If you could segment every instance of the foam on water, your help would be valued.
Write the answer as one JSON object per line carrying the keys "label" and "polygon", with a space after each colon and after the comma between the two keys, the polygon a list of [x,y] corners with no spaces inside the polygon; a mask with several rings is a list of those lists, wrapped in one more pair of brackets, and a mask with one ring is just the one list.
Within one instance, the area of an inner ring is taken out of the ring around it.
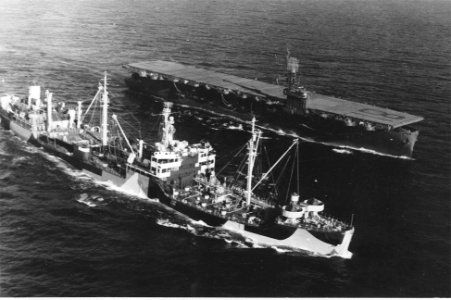
{"label": "foam on water", "polygon": [[226,129],[233,130],[244,131],[243,126],[240,124],[237,126],[230,125],[226,127]]}
{"label": "foam on water", "polygon": [[90,197],[85,193],[84,193],[80,195],[76,201],[85,205],[89,207],[96,207],[97,205],[94,201],[90,200]]}
{"label": "foam on water", "polygon": [[274,132],[281,136],[285,136],[289,137],[298,138],[303,141],[311,143],[319,144],[324,145],[330,147],[337,147],[345,149],[353,150],[374,155],[399,159],[415,160],[413,158],[405,156],[398,156],[384,153],[362,147],[354,147],[346,145],[338,145],[334,143],[331,143],[316,141],[313,139],[305,138],[300,136],[293,132],[287,132],[281,129],[280,128],[276,130],[277,129],[266,128],[267,130],[270,129],[270,131]]}
{"label": "foam on water", "polygon": [[2,180],[7,178],[13,173],[8,171],[4,171],[0,173],[0,180]]}
{"label": "foam on water", "polygon": [[177,224],[172,222],[168,219],[157,219],[157,224],[162,226],[172,228],[183,229],[187,231],[189,231],[189,230],[188,226],[184,225]]}
{"label": "foam on water", "polygon": [[234,235],[230,232],[219,228],[215,228],[206,224],[202,221],[197,221],[189,220],[190,224],[180,224],[172,222],[171,220],[166,218],[162,219],[157,219],[157,224],[167,227],[172,228],[180,229],[185,231],[198,237],[210,238],[212,239],[221,240],[228,244],[238,248],[249,248],[248,243],[239,235]]}
{"label": "foam on water", "polygon": [[190,218],[190,221],[192,224],[201,226],[213,228],[213,227],[205,223],[204,221],[200,220],[191,220]]}
{"label": "foam on water", "polygon": [[24,156],[17,156],[12,159],[12,163],[13,165],[17,163],[23,162],[28,160],[31,158]]}
{"label": "foam on water", "polygon": [[85,180],[92,178],[80,170],[74,168],[67,162],[61,158],[52,155],[46,152],[45,151],[45,150],[40,149],[39,153],[41,154],[48,160],[55,164],[55,166],[61,170],[68,175],[78,179]]}
{"label": "foam on water", "polygon": [[[410,157],[404,156],[400,156],[388,154],[369,149],[362,147],[354,147],[346,145],[338,145],[335,143],[330,143],[326,142],[318,141],[312,138],[304,137],[300,136],[295,132],[291,130],[287,131],[279,127],[275,127],[269,124],[255,126],[261,129],[274,133],[280,136],[295,138],[305,142],[319,144],[330,147],[337,147],[361,152],[385,157],[389,157],[397,159],[412,160],[415,159]],[[196,111],[203,111],[208,113],[213,116],[203,116],[195,115],[195,118],[203,124],[205,123],[205,118],[211,118],[216,115],[225,118],[234,120],[238,123],[237,127],[236,125],[227,123],[223,123],[213,128],[216,130],[221,127],[224,129],[244,131],[249,131],[243,128],[243,123],[247,124],[250,123],[239,118],[219,113],[209,110],[190,106],[181,104],[182,105],[176,104],[176,105],[190,109]],[[340,152],[334,149],[338,149],[334,148],[333,151],[342,154],[351,154],[353,153]],[[211,128],[211,121],[209,124]],[[305,127],[307,125],[302,125]]]}
{"label": "foam on water", "polygon": [[105,203],[105,200],[101,195],[97,194],[82,193],[77,196],[76,197],[76,201],[80,203],[84,204],[90,207],[95,207],[99,205],[107,205],[107,203]]}
{"label": "foam on water", "polygon": [[158,199],[150,199],[145,195],[139,192],[133,192],[129,190],[120,187],[109,181],[100,181],[102,180],[93,179],[93,181],[97,184],[102,186],[109,190],[115,191],[128,196],[132,196],[140,199],[143,200],[149,201],[150,200],[153,202],[158,202]]}
{"label": "foam on water", "polygon": [[42,151],[43,156],[49,160],[56,164],[56,166],[62,170],[67,174],[78,179],[91,181],[96,184],[104,187],[108,190],[111,190],[128,196],[132,196],[150,202],[159,202],[159,199],[155,198],[150,198],[140,193],[135,193],[117,186],[113,183],[108,181],[108,182],[95,179],[90,176],[82,171],[73,168],[66,162],[62,159],[54,156]]}
{"label": "foam on water", "polygon": [[333,151],[340,154],[352,154],[353,152],[349,150],[343,149],[339,149],[335,148],[331,150]]}
{"label": "foam on water", "polygon": [[39,152],[39,149],[33,146],[27,145],[24,150],[29,153],[33,153],[32,154]]}

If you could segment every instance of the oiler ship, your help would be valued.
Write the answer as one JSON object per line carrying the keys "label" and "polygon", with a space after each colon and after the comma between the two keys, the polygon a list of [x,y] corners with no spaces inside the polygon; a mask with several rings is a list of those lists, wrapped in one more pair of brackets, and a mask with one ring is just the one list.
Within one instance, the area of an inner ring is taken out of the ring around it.
{"label": "oiler ship", "polygon": [[[252,136],[248,146],[248,158],[247,181],[245,189],[235,183],[227,184],[225,180],[221,183],[215,174],[215,152],[208,142],[192,144],[174,139],[174,119],[171,115],[171,103],[165,102],[162,115],[161,141],[154,144],[147,144],[140,139],[137,144],[132,145],[126,136],[116,116],[108,114],[109,99],[107,88],[107,78],[105,73],[104,83],[100,84],[97,92],[86,111],[82,112],[82,103],[78,102],[76,107],[65,107],[65,103],[53,104],[52,99],[53,94],[46,91],[44,100],[41,100],[41,90],[39,86],[30,86],[28,98],[22,98],[8,95],[0,98],[0,117],[2,125],[23,139],[63,159],[97,180],[111,183],[129,192],[151,198],[158,197],[161,202],[195,220],[201,220],[209,225],[235,231],[258,244],[298,249],[323,256],[336,256],[351,259],[352,253],[348,250],[354,231],[353,226],[323,215],[324,203],[313,198],[300,201],[298,194],[292,194],[288,205],[280,206],[275,202],[276,198],[263,198],[256,195],[253,190],[260,184],[253,185],[253,171],[262,132],[255,130],[255,120],[252,121]],[[85,123],[84,120],[92,106],[100,102],[102,109],[98,124]],[[297,139],[259,181],[263,181],[267,176],[298,143]]]}
{"label": "oiler ship", "polygon": [[411,115],[407,113],[323,95],[305,89],[300,83],[299,60],[288,53],[286,61],[286,85],[284,86],[217,72],[171,61],[156,60],[133,63],[123,66],[133,74],[125,80],[130,90],[155,99],[164,99],[209,113],[217,114],[248,123],[254,115],[259,121],[258,125],[264,128],[292,133],[303,139],[328,145],[380,153],[398,157],[411,157],[419,131],[410,125],[420,121],[422,117]]}
{"label": "oiler ship", "polygon": [[[173,125],[174,119],[170,116],[171,110],[171,103],[166,104],[162,112],[163,122],[162,141],[154,144],[146,144],[142,139],[132,145],[125,134],[116,115],[109,116],[108,110],[109,102],[107,87],[107,78],[105,73],[104,84],[100,84],[97,92],[86,110],[82,112],[82,102],[78,100],[77,107],[66,107],[64,102],[52,103],[53,94],[45,91],[45,100],[41,100],[41,86],[30,86],[28,97],[22,98],[10,95],[0,97],[0,117],[3,127],[11,130],[14,134],[54,155],[62,158],[98,181],[111,183],[125,191],[145,197],[148,195],[150,181],[162,181],[172,184],[176,181],[183,185],[190,184],[194,176],[214,169],[215,154],[211,145],[207,142],[189,144],[185,141],[179,141],[171,139],[175,131]],[[95,117],[89,115],[90,111],[94,106],[102,108],[99,116]],[[87,117],[99,123],[84,122]]]}
{"label": "oiler ship", "polygon": [[[299,154],[297,138],[268,170],[259,177],[254,177],[254,171],[261,135],[261,131],[255,129],[255,119],[251,120],[251,138],[247,144],[247,161],[242,161],[241,166],[247,165],[244,188],[237,178],[228,184],[225,177],[222,183],[216,176],[214,172],[201,173],[194,178],[194,184],[190,186],[166,186],[155,190],[163,192],[158,197],[170,200],[169,205],[194,219],[203,221],[209,225],[222,228],[239,233],[256,244],[291,249],[299,249],[322,256],[338,256],[344,258],[352,258],[352,253],[348,250],[354,231],[354,226],[322,214],[324,207],[324,203],[316,198],[312,198],[300,200],[299,191],[292,193],[287,205],[278,205],[279,196],[277,192],[273,193],[268,190],[260,191],[259,195],[255,192],[271,175],[275,168],[282,163],[294,148],[295,155]],[[288,173],[293,174],[294,169],[299,165],[299,161],[295,159],[291,164],[293,169]],[[241,169],[236,174],[243,173]]]}

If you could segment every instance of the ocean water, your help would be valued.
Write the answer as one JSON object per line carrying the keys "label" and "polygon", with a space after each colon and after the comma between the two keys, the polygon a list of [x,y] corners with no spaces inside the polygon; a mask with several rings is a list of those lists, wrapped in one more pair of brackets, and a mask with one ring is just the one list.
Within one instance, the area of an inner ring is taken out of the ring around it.
{"label": "ocean water", "polygon": [[[310,90],[420,115],[426,119],[416,125],[421,132],[412,161],[353,150],[338,149],[306,142],[301,143],[301,194],[324,199],[327,212],[348,221],[354,213],[355,235],[350,247],[355,256],[350,260],[333,259],[258,247],[236,235],[196,223],[156,202],[136,197],[97,183],[62,162],[23,142],[6,131],[0,130],[0,296],[181,296],[362,297],[451,297],[450,161],[451,1],[274,0],[270,1],[158,0],[21,1],[3,0],[0,4],[0,93],[26,94],[28,86],[35,83],[53,91],[55,101],[91,100],[104,70],[110,74],[112,109],[125,123],[127,133],[153,138],[155,125],[151,112],[157,112],[160,106],[129,95],[123,81],[127,74],[121,65],[147,59],[165,59],[197,65],[240,76],[274,82],[283,71],[283,57],[287,47],[300,59],[304,85]],[[247,132],[236,129],[239,124],[179,108],[177,116],[177,138],[192,141],[207,138],[218,151],[219,159],[246,140]],[[291,140],[283,134],[268,133],[270,150],[277,154]]]}

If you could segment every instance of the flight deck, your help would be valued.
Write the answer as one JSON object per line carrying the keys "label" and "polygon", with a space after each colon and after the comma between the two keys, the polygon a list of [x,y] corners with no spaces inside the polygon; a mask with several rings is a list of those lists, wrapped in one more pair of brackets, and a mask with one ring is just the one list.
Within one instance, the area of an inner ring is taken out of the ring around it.
{"label": "flight deck", "polygon": [[[264,99],[284,101],[286,97],[283,92],[286,87],[259,81],[217,72],[175,62],[158,60],[145,61],[129,64],[124,67],[134,72],[139,73],[153,74],[165,77],[166,79],[179,81],[192,85],[196,84],[205,85],[226,93],[231,92],[257,97]],[[323,95],[312,92],[308,92],[307,109],[345,117],[360,121],[365,121],[396,128],[421,121],[423,117],[413,115],[406,113],[384,108]]]}

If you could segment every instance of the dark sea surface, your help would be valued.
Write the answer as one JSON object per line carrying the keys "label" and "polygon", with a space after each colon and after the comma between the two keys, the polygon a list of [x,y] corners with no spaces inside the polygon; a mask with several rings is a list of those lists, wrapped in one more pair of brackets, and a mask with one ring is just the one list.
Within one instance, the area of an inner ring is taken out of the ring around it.
{"label": "dark sea surface", "polygon": [[[283,59],[287,46],[300,59],[304,85],[310,90],[424,116],[425,120],[417,125],[421,132],[412,160],[396,158],[350,150],[345,151],[306,142],[301,143],[301,194],[325,200],[327,212],[347,221],[354,215],[355,234],[350,249],[355,255],[351,260],[333,259],[252,246],[238,236],[197,224],[157,203],[132,196],[94,182],[65,163],[23,142],[5,130],[0,130],[0,296],[199,296],[344,297],[451,297],[451,268],[450,197],[451,1],[342,0],[268,1],[147,0],[31,1],[1,0],[0,5],[0,93],[26,94],[28,85],[35,83],[53,91],[55,101],[91,100],[104,70],[110,73],[113,111],[128,124],[125,131],[152,139],[155,133],[155,123],[150,112],[158,112],[161,105],[144,101],[126,93],[124,64],[149,59],[174,60],[240,76],[275,82],[277,75],[283,73]],[[238,125],[223,119],[185,110],[177,112],[177,138],[192,141],[207,138],[218,151],[218,160],[249,138],[246,132],[232,129]],[[278,154],[291,141],[286,136],[267,133],[271,150]]]}

